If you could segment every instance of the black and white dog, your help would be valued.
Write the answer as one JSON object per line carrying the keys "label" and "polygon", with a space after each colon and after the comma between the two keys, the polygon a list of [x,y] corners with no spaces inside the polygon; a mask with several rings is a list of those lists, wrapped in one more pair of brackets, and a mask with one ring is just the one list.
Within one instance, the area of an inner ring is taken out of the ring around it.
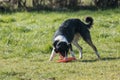
{"label": "black and white dog", "polygon": [[74,52],[73,52],[71,43],[73,43],[79,50],[79,54],[80,56],[78,57],[82,58],[82,48],[78,43],[79,38],[82,37],[85,42],[86,42],[92,47],[96,54],[99,59],[100,57],[96,47],[95,46],[92,41],[91,38],[89,29],[92,27],[93,23],[93,19],[90,17],[86,17],[86,20],[84,20],[88,23],[87,24],[83,23],[80,19],[69,19],[65,21],[64,22],[55,33],[53,40],[53,49],[49,60],[51,61],[55,55],[57,53],[61,53],[62,56],[66,58],[67,58],[68,52],[70,51],[71,56],[74,57],[75,57]]}

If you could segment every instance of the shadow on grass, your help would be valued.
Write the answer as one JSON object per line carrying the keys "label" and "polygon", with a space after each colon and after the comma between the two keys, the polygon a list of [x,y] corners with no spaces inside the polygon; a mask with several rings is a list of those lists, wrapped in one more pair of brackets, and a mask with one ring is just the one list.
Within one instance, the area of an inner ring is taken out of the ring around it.
{"label": "shadow on grass", "polygon": [[81,60],[78,62],[95,62],[99,60],[97,59],[93,59],[95,60]]}
{"label": "shadow on grass", "polygon": [[90,62],[103,61],[108,61],[115,60],[119,60],[120,58],[120,57],[108,57],[99,59],[89,60],[79,60],[79,62]]}
{"label": "shadow on grass", "polygon": [[105,58],[100,59],[104,61],[106,60],[110,61],[111,60],[119,60],[120,58],[120,57],[109,57]]}

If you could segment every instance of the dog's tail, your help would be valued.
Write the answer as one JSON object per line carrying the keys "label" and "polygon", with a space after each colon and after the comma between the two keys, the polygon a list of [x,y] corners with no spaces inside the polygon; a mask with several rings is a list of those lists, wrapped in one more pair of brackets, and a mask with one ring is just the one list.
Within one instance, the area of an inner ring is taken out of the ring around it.
{"label": "dog's tail", "polygon": [[91,17],[86,17],[86,20],[84,20],[88,23],[87,26],[89,29],[92,27],[93,23],[93,18]]}

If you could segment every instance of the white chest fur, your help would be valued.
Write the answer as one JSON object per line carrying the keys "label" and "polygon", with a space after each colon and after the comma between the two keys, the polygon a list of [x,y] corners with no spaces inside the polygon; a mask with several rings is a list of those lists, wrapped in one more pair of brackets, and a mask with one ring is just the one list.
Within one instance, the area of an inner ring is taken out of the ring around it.
{"label": "white chest fur", "polygon": [[68,43],[67,39],[62,35],[58,35],[54,40],[55,41],[60,40],[58,41],[62,41]]}

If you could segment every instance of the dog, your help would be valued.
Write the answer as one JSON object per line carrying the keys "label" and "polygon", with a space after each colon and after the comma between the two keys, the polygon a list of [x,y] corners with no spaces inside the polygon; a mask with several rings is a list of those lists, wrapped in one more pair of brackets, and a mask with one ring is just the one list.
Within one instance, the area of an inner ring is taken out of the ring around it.
{"label": "dog", "polygon": [[67,58],[69,50],[72,57],[75,57],[75,55],[72,48],[72,44],[76,46],[79,50],[79,58],[82,58],[82,48],[78,43],[80,37],[82,37],[84,41],[90,45],[95,52],[95,53],[100,60],[100,56],[96,47],[93,43],[91,37],[89,29],[92,28],[93,22],[93,18],[91,17],[86,17],[85,22],[87,23],[82,22],[81,20],[76,18],[70,19],[68,19],[62,23],[58,30],[55,33],[53,39],[53,48],[49,61],[52,61],[56,53],[60,53],[63,57]]}

